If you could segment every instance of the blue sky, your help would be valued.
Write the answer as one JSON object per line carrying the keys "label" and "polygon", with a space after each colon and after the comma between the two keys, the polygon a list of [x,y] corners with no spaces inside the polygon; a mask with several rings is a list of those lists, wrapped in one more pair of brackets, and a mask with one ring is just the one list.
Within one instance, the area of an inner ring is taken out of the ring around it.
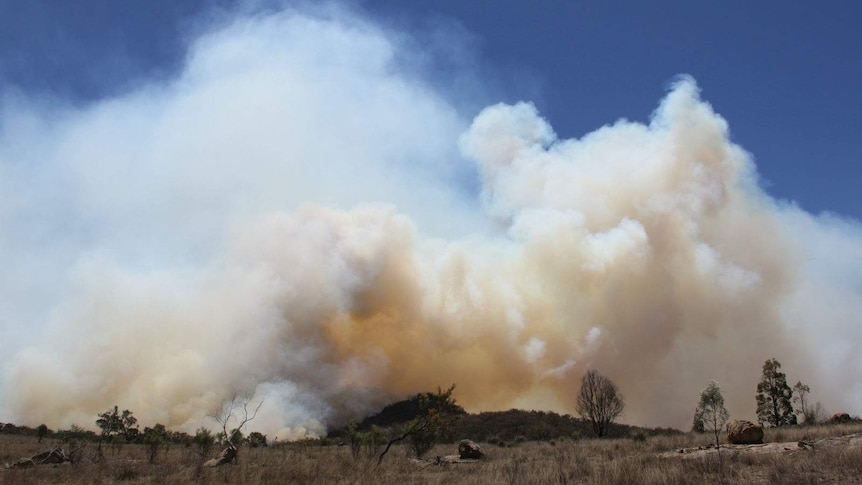
{"label": "blue sky", "polygon": [[[857,24],[862,8],[858,2],[740,1],[579,1],[507,2],[475,0],[399,1],[368,0],[352,3],[377,21],[418,32],[444,24],[472,49],[466,61],[491,93],[486,102],[532,100],[561,137],[577,137],[622,117],[645,121],[674,76],[685,73],[696,77],[706,100],[729,121],[733,139],[754,155],[765,188],[776,198],[795,201],[814,214],[825,210],[862,219],[859,191],[862,144],[859,139],[862,75],[862,33]],[[48,95],[78,105],[129,89],[142,80],[169,77],[180,69],[188,40],[235,2],[154,0],[118,2],[107,0],[58,1],[4,0],[0,5],[0,78],[3,88]]]}

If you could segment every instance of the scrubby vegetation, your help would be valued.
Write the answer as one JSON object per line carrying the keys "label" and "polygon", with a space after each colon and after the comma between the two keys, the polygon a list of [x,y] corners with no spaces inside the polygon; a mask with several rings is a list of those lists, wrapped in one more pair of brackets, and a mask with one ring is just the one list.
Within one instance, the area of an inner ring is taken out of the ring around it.
{"label": "scrubby vegetation", "polygon": [[456,385],[452,385],[445,391],[438,388],[437,393],[431,392],[420,393],[403,400],[399,401],[386,406],[378,413],[367,417],[360,422],[357,428],[361,431],[366,431],[375,426],[384,428],[403,424],[427,413],[430,408],[441,414],[449,416],[457,416],[467,414],[463,407],[457,404],[452,396]]}
{"label": "scrubby vegetation", "polygon": [[[469,414],[451,398],[454,386],[445,391],[438,389],[437,393],[421,393],[386,406],[380,412],[365,418],[362,422],[331,432],[326,439],[341,443],[348,441],[355,444],[364,439],[363,434],[375,430],[404,428],[417,419],[423,419],[430,412],[444,420],[444,425],[434,429],[434,435],[425,440],[424,447],[438,443],[453,443],[463,439],[471,439],[502,446],[529,441],[574,440],[596,436],[595,426],[589,419],[543,411],[527,411],[514,409],[506,411]],[[604,434],[609,437],[627,437],[637,434],[648,436],[682,433],[671,428],[642,428],[610,422],[605,424]],[[417,433],[417,438],[430,433]]]}
{"label": "scrubby vegetation", "polygon": [[[757,400],[766,425],[764,445],[722,445],[721,427],[727,418],[718,384],[713,382],[702,392],[694,417],[694,429],[688,433],[666,428],[641,428],[612,422],[623,401],[615,387],[609,389],[619,405],[609,409],[609,418],[600,423],[583,408],[581,418],[551,412],[516,410],[468,414],[453,398],[454,387],[418,394],[385,407],[382,411],[324,437],[284,443],[268,443],[266,436],[254,430],[245,437],[242,428],[253,420],[263,401],[252,407],[249,400],[232,400],[210,418],[221,430],[198,429],[194,435],[170,430],[158,423],[141,429],[132,412],[115,406],[97,416],[98,434],[76,426],[55,432],[43,424],[34,428],[0,423],[0,463],[19,463],[11,469],[0,470],[0,483],[265,483],[495,483],[626,484],[751,483],[782,484],[856,480],[862,473],[862,420],[840,412],[821,425],[822,411],[808,404],[809,387],[799,382],[793,389],[798,397],[792,399],[775,359],[766,362]],[[447,460],[464,438],[482,445],[481,460]],[[48,464],[35,458],[48,447],[62,462]],[[805,425],[795,424],[791,402],[798,403]],[[220,456],[209,460],[219,447],[225,447]],[[771,388],[762,382],[778,382]],[[240,447],[244,459],[237,460]]]}
{"label": "scrubby vegetation", "polygon": [[[545,411],[529,411],[513,409],[508,411],[494,412],[486,412],[461,416],[452,425],[456,439],[467,438],[503,445],[527,441],[568,441],[594,437],[592,425],[589,420]],[[623,424],[611,423],[608,427],[606,436],[614,438],[628,437],[640,433],[646,436],[681,434],[679,430],[668,428],[642,428]]]}
{"label": "scrubby vegetation", "polygon": [[[862,448],[849,446],[805,451],[764,454],[724,451],[721,464],[714,453],[700,458],[686,458],[674,450],[689,447],[707,447],[713,436],[695,433],[618,438],[513,442],[514,446],[502,448],[482,443],[487,458],[479,463],[437,466],[408,459],[412,454],[406,444],[394,445],[390,458],[378,466],[373,460],[354,459],[349,446],[321,445],[326,440],[312,440],[246,449],[238,464],[217,468],[202,468],[195,446],[174,446],[162,450],[154,464],[149,464],[147,444],[124,444],[117,454],[108,453],[102,460],[94,460],[95,446],[85,448],[83,458],[76,464],[0,471],[0,482],[10,485],[44,483],[67,484],[161,483],[330,484],[366,483],[467,484],[681,484],[726,483],[797,484],[831,482],[846,483],[862,476]],[[767,429],[767,442],[800,440],[862,432],[862,423],[805,427],[797,426]],[[47,444],[38,444],[36,435],[0,435],[0,462],[9,462],[42,450]],[[453,445],[443,444],[430,449],[430,457],[454,452]],[[672,451],[670,459],[661,453]]]}

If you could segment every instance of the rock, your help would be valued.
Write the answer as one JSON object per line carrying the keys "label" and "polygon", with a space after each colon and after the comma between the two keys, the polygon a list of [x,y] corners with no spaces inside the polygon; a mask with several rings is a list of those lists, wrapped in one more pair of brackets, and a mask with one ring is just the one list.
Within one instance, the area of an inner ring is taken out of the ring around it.
{"label": "rock", "polygon": [[481,459],[485,455],[481,451],[480,446],[474,442],[468,439],[460,440],[458,447],[459,457],[462,459]]}
{"label": "rock", "polygon": [[849,423],[853,421],[853,418],[847,413],[836,413],[827,421],[831,424],[836,424]]}
{"label": "rock", "polygon": [[237,454],[237,450],[232,447],[227,447],[222,451],[218,457],[205,462],[203,466],[208,467],[216,467],[221,466],[227,464],[232,464],[236,460]]}
{"label": "rock", "polygon": [[407,460],[411,464],[420,469],[423,469],[433,464],[429,462],[428,461],[416,458],[411,458]]}
{"label": "rock", "polygon": [[726,429],[728,442],[734,444],[759,444],[763,443],[763,429],[761,425],[745,420],[733,420],[728,423]]}

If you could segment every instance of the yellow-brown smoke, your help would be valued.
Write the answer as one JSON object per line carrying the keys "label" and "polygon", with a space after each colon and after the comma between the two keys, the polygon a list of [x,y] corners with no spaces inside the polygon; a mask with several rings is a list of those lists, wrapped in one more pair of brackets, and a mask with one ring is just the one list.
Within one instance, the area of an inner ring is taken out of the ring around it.
{"label": "yellow-brown smoke", "polygon": [[[206,414],[237,393],[266,398],[256,429],[286,437],[323,433],[326,427],[361,417],[391,398],[457,383],[456,399],[470,411],[524,407],[572,413],[581,373],[595,367],[615,381],[627,399],[624,420],[643,425],[688,427],[699,391],[712,379],[719,380],[732,415],[753,419],[755,388],[763,361],[776,356],[792,379],[807,380],[827,406],[851,406],[859,392],[858,342],[836,353],[831,345],[854,334],[847,316],[860,307],[857,290],[825,310],[805,295],[830,295],[856,272],[838,281],[810,266],[810,255],[825,252],[795,239],[841,241],[858,254],[858,225],[821,219],[773,201],[758,187],[752,158],[729,140],[727,123],[702,101],[693,79],[678,80],[647,124],[621,121],[574,140],[560,140],[531,104],[488,106],[466,126],[451,107],[408,75],[392,75],[395,45],[375,27],[284,13],[210,34],[194,48],[186,73],[158,97],[158,114],[151,116],[148,90],[73,116],[77,124],[60,127],[55,156],[69,171],[77,208],[72,217],[98,227],[88,240],[74,243],[60,275],[64,297],[49,299],[45,325],[6,359],[2,404],[15,421],[56,426],[91,425],[97,413],[115,404],[133,410],[141,420],[194,430]],[[448,186],[456,144],[479,178],[478,204],[457,202],[458,191]],[[131,111],[138,126],[123,139],[148,148],[126,151],[110,121]],[[257,60],[245,58],[273,37],[285,43],[286,52]],[[136,173],[126,186],[114,187],[114,181],[126,159]],[[833,334],[822,340],[806,320],[816,314]],[[837,363],[848,372],[829,382],[822,377]],[[449,221],[460,235],[445,235]]]}

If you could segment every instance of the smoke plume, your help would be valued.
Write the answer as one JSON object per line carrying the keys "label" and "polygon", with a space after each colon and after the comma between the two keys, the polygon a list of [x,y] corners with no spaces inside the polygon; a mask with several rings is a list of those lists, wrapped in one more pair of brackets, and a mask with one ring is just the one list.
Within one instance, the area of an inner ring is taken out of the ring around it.
{"label": "smoke plume", "polygon": [[560,139],[531,103],[489,106],[474,117],[450,99],[416,62],[416,44],[346,10],[289,11],[239,17],[191,41],[183,70],[169,81],[146,83],[125,94],[81,107],[10,93],[4,94],[0,124],[0,329],[3,344],[0,416],[20,423],[91,426],[96,414],[115,404],[133,410],[140,420],[193,431],[211,411],[236,394],[266,399],[255,429],[286,438],[318,433],[374,410],[386,400],[457,383],[456,399],[470,411],[524,407],[573,413],[580,376],[595,367],[616,382],[627,399],[625,422],[688,427],[699,391],[716,378],[733,416],[753,418],[755,388],[764,361],[776,356],[792,383],[801,378],[829,410],[862,413],[862,326],[862,230],[856,221],[808,213],[792,204],[773,200],[760,188],[752,157],[730,140],[728,124],[703,100],[693,79],[679,78],[646,124],[622,120],[576,139]]}

